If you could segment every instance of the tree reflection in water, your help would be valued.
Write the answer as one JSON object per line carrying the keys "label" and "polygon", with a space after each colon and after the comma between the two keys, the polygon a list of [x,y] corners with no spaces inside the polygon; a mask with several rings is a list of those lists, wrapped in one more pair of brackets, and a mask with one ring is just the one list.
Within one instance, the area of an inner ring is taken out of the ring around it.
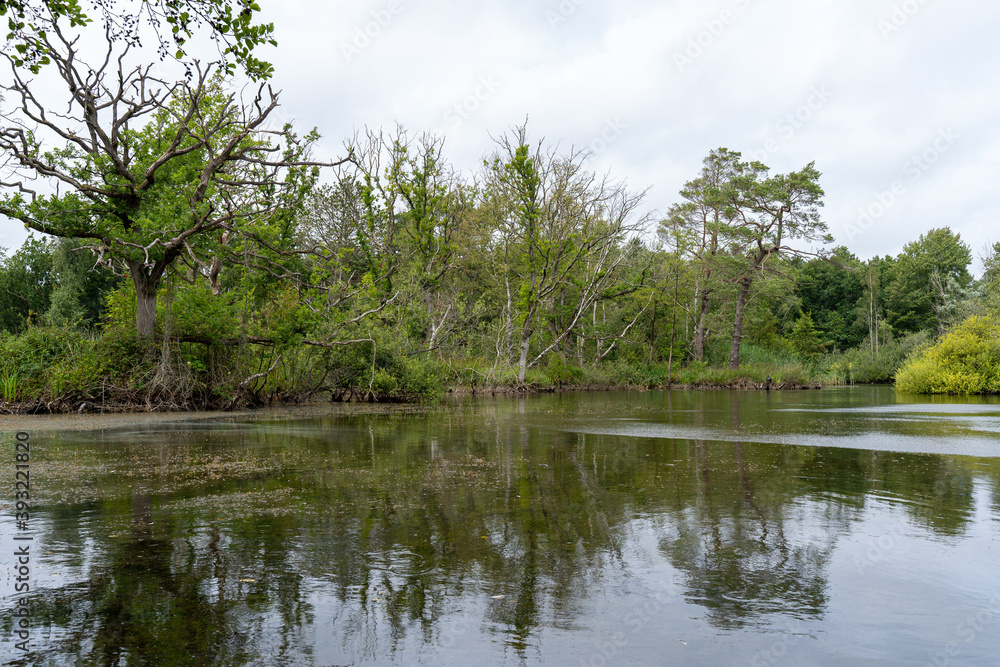
{"label": "tree reflection in water", "polygon": [[[777,614],[821,620],[828,605],[828,564],[838,542],[873,502],[891,502],[906,510],[914,523],[943,536],[964,533],[972,510],[973,473],[948,457],[738,442],[587,435],[559,430],[564,414],[521,414],[510,403],[498,402],[469,411],[444,409],[407,414],[328,417],[192,433],[162,429],[142,436],[159,447],[134,442],[93,445],[64,436],[47,447],[52,461],[74,460],[74,466],[50,465],[38,509],[41,540],[52,553],[45,569],[65,571],[35,601],[36,653],[14,664],[315,664],[430,660],[485,636],[499,639],[521,661],[535,654],[543,628],[577,632],[593,621],[594,601],[612,594],[609,582],[636,575],[631,557],[635,521],[651,522],[657,532],[659,553],[677,574],[686,602],[702,607],[709,624],[729,630],[766,624]],[[740,408],[732,403],[728,429],[742,433]],[[108,461],[130,461],[127,475],[110,469]]]}

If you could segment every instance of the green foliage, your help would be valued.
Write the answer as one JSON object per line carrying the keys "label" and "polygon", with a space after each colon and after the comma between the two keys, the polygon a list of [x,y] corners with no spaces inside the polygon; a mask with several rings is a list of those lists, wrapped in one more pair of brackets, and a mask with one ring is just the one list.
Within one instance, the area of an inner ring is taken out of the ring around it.
{"label": "green foliage", "polygon": [[901,332],[914,332],[922,330],[938,332],[940,324],[938,310],[946,304],[948,295],[954,293],[957,288],[967,288],[972,280],[968,270],[971,260],[971,251],[958,234],[945,227],[930,230],[916,241],[906,244],[902,253],[889,267],[884,279],[884,297],[889,322],[894,329]]}
{"label": "green foliage", "polygon": [[[642,198],[620,189],[598,190],[575,157],[529,149],[523,135],[508,137],[487,167],[481,185],[467,187],[447,167],[435,142],[386,141],[380,133],[352,146],[354,159],[338,172],[336,182],[311,196],[309,211],[293,205],[244,233],[193,238],[185,274],[166,272],[156,284],[156,323],[149,338],[137,337],[137,285],[91,272],[89,253],[72,252],[73,244],[30,244],[0,265],[0,285],[15,285],[28,296],[32,284],[47,316],[28,323],[27,312],[13,310],[20,335],[0,337],[0,379],[14,375],[18,400],[63,401],[67,407],[114,390],[125,404],[174,408],[255,406],[330,394],[336,400],[430,400],[453,386],[516,391],[574,386],[651,388],[674,384],[758,388],[770,377],[773,385],[891,381],[906,358],[929,343],[924,331],[898,337],[886,319],[889,303],[902,303],[925,269],[930,271],[931,310],[939,325],[969,312],[986,312],[997,262],[983,259],[988,274],[974,286],[963,276],[962,244],[949,230],[934,230],[898,257],[860,262],[842,247],[828,260],[803,260],[775,250],[779,223],[782,237],[826,241],[825,228],[817,216],[822,194],[814,167],[778,177],[727,152],[684,191],[686,199],[659,228],[668,248],[646,246],[632,211]],[[186,193],[201,162],[193,157],[165,167],[156,186],[164,190],[140,205],[131,243],[191,211]],[[728,370],[736,315],[743,323],[738,369]],[[152,130],[135,145],[137,164],[157,154]],[[968,372],[952,382],[956,391],[974,391],[978,385]],[[51,202],[69,225],[75,200]],[[312,177],[302,173],[291,178],[307,193]],[[800,207],[785,210],[789,193],[803,195]],[[96,224],[125,226],[108,211]],[[95,322],[103,326],[97,335],[73,330]],[[954,346],[984,355],[963,336]],[[693,360],[697,332],[703,333],[700,361]],[[225,259],[221,274],[214,273],[216,255]],[[927,361],[912,373],[929,378]]]}
{"label": "green foliage", "polygon": [[815,358],[823,352],[826,346],[820,331],[816,327],[809,312],[805,312],[798,319],[789,334],[788,338],[794,350],[803,357],[809,359]]}
{"label": "green foliage", "polygon": [[135,329],[136,323],[136,295],[133,281],[124,281],[115,288],[109,291],[104,297],[104,322],[106,327]]}
{"label": "green foliage", "polygon": [[809,367],[801,363],[788,363],[784,364],[770,363],[744,362],[737,370],[726,367],[710,367],[698,364],[694,364],[678,372],[676,381],[683,384],[729,387],[734,386],[763,386],[770,377],[772,386],[789,385],[804,385],[816,382],[817,378]]}
{"label": "green foliage", "polygon": [[582,368],[574,366],[567,365],[561,355],[555,354],[551,354],[549,358],[545,373],[550,383],[555,386],[573,385],[578,384],[583,381],[585,374]]}
{"label": "green foliage", "polygon": [[3,371],[0,375],[0,389],[4,402],[9,403],[13,401],[17,395],[18,381],[19,377],[17,373],[12,371]]}
{"label": "green foliage", "polygon": [[25,330],[31,317],[37,318],[49,310],[53,283],[53,243],[39,239],[31,235],[19,250],[7,258],[0,248],[0,331],[18,333]]}
{"label": "green foliage", "polygon": [[[237,336],[240,317],[237,307],[233,304],[231,295],[219,297],[213,295],[206,281],[197,281],[195,285],[177,289],[167,307],[167,299],[161,298],[157,303],[162,312],[169,306],[171,336],[177,338],[191,337],[213,341],[225,338],[233,338]],[[167,318],[160,316],[158,320],[163,321]],[[162,293],[167,293],[165,288]]]}
{"label": "green foliage", "polygon": [[81,249],[82,243],[72,239],[59,239],[52,247],[52,270],[54,287],[51,296],[51,304],[45,316],[47,324],[54,326],[75,326],[91,329],[103,316],[104,296],[122,280],[103,267],[95,266],[93,254],[89,251]]}
{"label": "green foliage", "polygon": [[796,294],[801,301],[801,310],[811,313],[817,327],[824,332],[824,337],[831,342],[834,348],[845,350],[859,345],[866,334],[865,327],[856,316],[857,305],[863,297],[864,287],[858,275],[861,262],[845,248],[839,247],[834,251],[830,260],[814,259],[804,263],[798,268],[796,278]]}
{"label": "green foliage", "polygon": [[276,345],[283,347],[301,342],[304,336],[315,331],[318,325],[318,319],[309,309],[295,289],[287,287],[276,292],[267,302],[261,311],[259,323],[262,335],[275,341]]}
{"label": "green foliage", "polygon": [[910,355],[928,344],[931,335],[927,332],[919,332],[896,339],[891,339],[878,345],[877,352],[867,339],[859,347],[839,353],[832,354],[825,359],[826,371],[831,380],[841,383],[886,383],[893,382],[899,369]]}
{"label": "green foliage", "polygon": [[[207,27],[211,38],[222,42],[222,54],[229,74],[235,74],[237,64],[253,79],[267,79],[273,72],[273,66],[255,56],[255,50],[264,45],[276,45],[273,24],[254,24],[255,13],[261,12],[258,3],[246,0],[136,0],[117,14],[114,3],[94,2],[93,9],[100,12],[101,22],[110,38],[129,44],[141,43],[145,24],[152,30],[158,43],[161,59],[170,56],[180,60],[187,56],[185,44],[202,28]],[[92,20],[78,0],[6,0],[0,3],[0,15],[8,18],[7,40],[14,46],[11,57],[15,67],[25,67],[35,74],[51,62],[50,45],[46,38],[57,22],[76,28],[87,26]]]}
{"label": "green foliage", "polygon": [[969,394],[1000,393],[1000,318],[973,316],[948,333],[932,346],[908,359],[896,375],[896,390],[906,393],[943,394]]}

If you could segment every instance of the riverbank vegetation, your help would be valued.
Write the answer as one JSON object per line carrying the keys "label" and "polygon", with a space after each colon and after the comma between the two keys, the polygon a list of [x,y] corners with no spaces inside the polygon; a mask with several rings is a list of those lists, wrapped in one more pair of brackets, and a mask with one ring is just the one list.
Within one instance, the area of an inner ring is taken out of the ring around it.
{"label": "riverbank vegetation", "polygon": [[[273,122],[279,96],[263,84],[247,95],[229,87],[222,67],[187,61],[176,83],[148,67],[134,66],[128,40],[109,41],[107,59],[96,68],[84,64],[56,16],[46,31],[32,34],[37,63],[13,61],[0,144],[5,156],[0,212],[35,232],[20,249],[0,256],[0,388],[7,411],[220,408],[304,400],[422,400],[450,390],[523,391],[563,387],[774,386],[890,381],[909,358],[903,386],[916,391],[994,391],[992,381],[929,382],[962,355],[948,351],[978,342],[997,311],[997,246],[986,251],[984,278],[972,280],[970,249],[947,227],[932,230],[907,244],[899,255],[860,260],[831,237],[820,215],[824,195],[815,164],[782,175],[725,148],[712,151],[665,215],[647,211],[644,192],[589,170],[587,152],[532,139],[526,124],[499,134],[476,173],[460,172],[448,162],[439,136],[369,130],[349,138],[340,157],[315,157],[317,134]],[[27,73],[54,62],[65,88],[60,114],[45,114],[56,88],[38,89]]]}

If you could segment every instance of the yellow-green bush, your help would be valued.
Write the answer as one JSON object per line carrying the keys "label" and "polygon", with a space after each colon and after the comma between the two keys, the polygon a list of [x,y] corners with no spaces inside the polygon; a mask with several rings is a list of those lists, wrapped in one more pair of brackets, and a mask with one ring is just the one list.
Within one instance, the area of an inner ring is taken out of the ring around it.
{"label": "yellow-green bush", "polygon": [[896,378],[896,389],[901,392],[912,393],[978,394],[989,393],[1000,393],[1000,318],[992,317],[972,316],[924,352],[909,359],[898,372]]}

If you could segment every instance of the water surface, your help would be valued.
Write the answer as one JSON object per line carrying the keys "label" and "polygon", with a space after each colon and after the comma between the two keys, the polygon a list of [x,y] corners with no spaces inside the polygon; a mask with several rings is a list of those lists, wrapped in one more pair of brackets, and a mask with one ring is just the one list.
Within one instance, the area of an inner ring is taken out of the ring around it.
{"label": "water surface", "polygon": [[[478,399],[371,414],[325,413],[295,417],[230,417],[163,423],[136,422],[102,430],[42,431],[32,434],[33,613],[29,656],[13,648],[13,563],[5,561],[0,657],[5,664],[69,665],[194,664],[215,665],[534,664],[559,665],[994,665],[1000,649],[1000,400],[906,397],[881,387],[795,392],[629,392]],[[5,553],[13,553],[14,509],[9,504],[0,516]],[[3,452],[13,479],[12,445]]]}

